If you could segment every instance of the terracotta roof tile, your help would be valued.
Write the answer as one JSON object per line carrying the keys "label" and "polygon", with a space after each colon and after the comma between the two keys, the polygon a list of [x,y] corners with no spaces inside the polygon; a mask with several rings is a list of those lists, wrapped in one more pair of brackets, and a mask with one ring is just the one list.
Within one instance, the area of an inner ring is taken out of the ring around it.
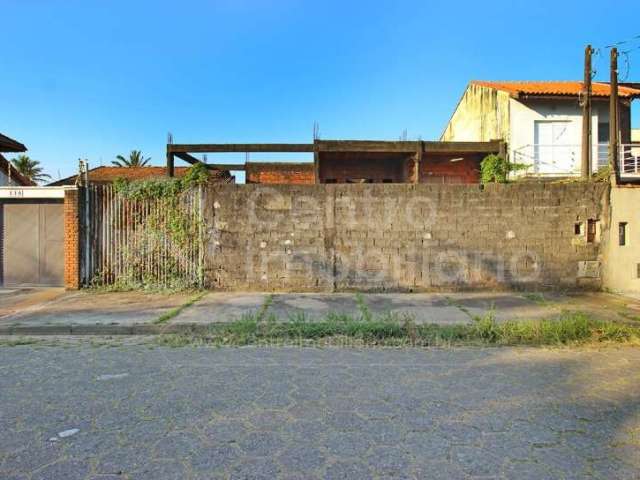
{"label": "terracotta roof tile", "polygon": [[[97,183],[110,183],[120,178],[131,180],[138,180],[164,177],[166,174],[166,167],[155,166],[135,167],[100,166],[89,170],[89,181]],[[211,177],[216,180],[222,182],[229,182],[232,178],[228,171],[216,170],[210,170]],[[51,183],[51,186],[75,184],[77,174]],[[176,167],[174,173],[176,177],[181,177],[185,174],[189,167]]]}
{"label": "terracotta roof tile", "polygon": [[[514,94],[535,95],[546,95],[575,96],[579,95],[583,88],[583,82],[575,81],[483,81],[473,80],[470,84],[492,88]],[[610,94],[610,87],[609,83],[597,82],[593,82],[592,87],[592,95],[596,97],[608,97]],[[618,91],[619,96],[625,98],[631,98],[640,97],[640,89],[633,88],[626,86],[619,86]]]}

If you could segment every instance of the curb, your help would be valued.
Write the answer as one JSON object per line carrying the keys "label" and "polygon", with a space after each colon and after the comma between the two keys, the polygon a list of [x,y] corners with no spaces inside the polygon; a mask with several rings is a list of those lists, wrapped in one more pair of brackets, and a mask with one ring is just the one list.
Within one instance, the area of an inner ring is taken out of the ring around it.
{"label": "curb", "polygon": [[16,326],[0,327],[0,336],[70,336],[121,335],[150,335],[203,332],[212,326],[221,324],[219,323],[210,323],[208,324],[169,324],[165,325],[149,324],[119,325],[54,325],[32,326]]}

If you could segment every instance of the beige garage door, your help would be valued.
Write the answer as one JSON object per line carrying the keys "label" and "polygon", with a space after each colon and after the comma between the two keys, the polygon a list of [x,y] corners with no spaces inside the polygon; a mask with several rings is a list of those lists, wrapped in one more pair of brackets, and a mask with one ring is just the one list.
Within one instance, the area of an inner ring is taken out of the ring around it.
{"label": "beige garage door", "polygon": [[5,286],[32,285],[39,285],[62,286],[64,282],[63,215],[63,205],[56,203],[43,203],[39,204],[4,204],[3,209],[4,225],[3,248],[3,278]]}

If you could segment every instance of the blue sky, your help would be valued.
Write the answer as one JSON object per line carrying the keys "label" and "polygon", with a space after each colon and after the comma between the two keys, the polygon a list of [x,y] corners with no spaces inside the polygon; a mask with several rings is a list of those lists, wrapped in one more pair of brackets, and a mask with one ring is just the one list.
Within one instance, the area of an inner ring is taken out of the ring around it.
{"label": "blue sky", "polygon": [[[288,0],[272,1],[228,0],[212,1],[0,0],[3,22],[3,46],[0,61],[0,131],[28,145],[30,157],[38,159],[54,178],[75,173],[78,158],[87,158],[92,166],[109,163],[117,155],[139,148],[157,164],[163,164],[167,132],[172,132],[176,143],[252,142],[310,142],[314,121],[319,122],[322,138],[399,138],[406,128],[409,138],[437,139],[469,79],[579,79],[582,74],[582,53],[586,42],[599,47],[640,34],[640,1],[616,1],[615,7],[601,1],[380,1]],[[629,80],[640,81],[640,48],[630,54]],[[608,54],[605,50],[596,59],[597,79],[607,79]],[[216,157],[220,161],[243,161],[244,156]],[[634,125],[640,114],[636,105]],[[621,75],[627,68],[621,61]]]}

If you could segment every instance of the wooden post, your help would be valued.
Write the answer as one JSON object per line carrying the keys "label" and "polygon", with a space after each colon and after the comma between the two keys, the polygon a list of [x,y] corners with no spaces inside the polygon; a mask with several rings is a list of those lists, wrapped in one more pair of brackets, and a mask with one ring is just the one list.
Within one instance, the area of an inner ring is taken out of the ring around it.
{"label": "wooden post", "polygon": [[172,177],[174,177],[174,154],[168,151],[167,152],[166,156],[167,164],[167,176]]}
{"label": "wooden post", "polygon": [[584,71],[584,78],[583,93],[584,97],[582,100],[583,113],[582,118],[582,137],[581,168],[581,176],[583,180],[589,179],[591,175],[592,154],[591,135],[591,81],[592,69],[591,65],[592,49],[590,44],[585,48]]}
{"label": "wooden post", "polygon": [[610,65],[610,106],[609,121],[610,125],[609,154],[611,173],[617,185],[620,179],[618,159],[618,68],[617,61],[618,55],[617,48],[611,48]]}

